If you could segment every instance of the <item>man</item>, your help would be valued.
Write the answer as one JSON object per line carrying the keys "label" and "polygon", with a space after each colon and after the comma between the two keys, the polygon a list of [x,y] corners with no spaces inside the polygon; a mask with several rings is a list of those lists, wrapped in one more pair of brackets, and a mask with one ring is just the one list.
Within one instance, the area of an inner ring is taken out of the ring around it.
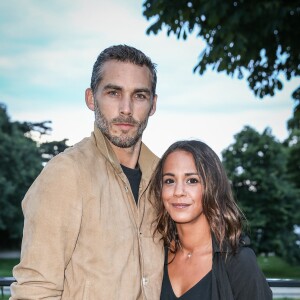
{"label": "man", "polygon": [[129,299],[159,299],[163,265],[163,246],[157,237],[153,240],[151,227],[154,213],[148,197],[148,185],[153,170],[157,162],[157,158],[142,142],[142,135],[149,117],[155,113],[157,97],[156,92],[156,69],[150,59],[137,49],[124,45],[108,47],[99,56],[94,65],[91,81],[91,88],[87,89],[85,95],[87,107],[95,112],[95,126],[92,135],[58,155],[47,164],[27,193],[22,204],[25,220],[20,264],[15,267],[13,274],[17,281],[11,287],[11,299],[93,299],[98,300]]}

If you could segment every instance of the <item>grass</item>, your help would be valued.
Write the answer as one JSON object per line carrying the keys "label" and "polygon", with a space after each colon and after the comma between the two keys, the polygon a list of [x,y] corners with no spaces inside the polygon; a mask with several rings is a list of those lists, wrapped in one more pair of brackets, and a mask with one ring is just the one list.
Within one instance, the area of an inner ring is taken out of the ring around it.
{"label": "grass", "polygon": [[[0,259],[0,277],[12,277],[12,269],[15,265],[19,263],[19,259]],[[10,296],[8,295],[3,295],[3,298],[0,290],[0,300],[8,300]]]}
{"label": "grass", "polygon": [[12,269],[15,265],[19,263],[19,259],[0,259],[0,277],[9,277],[13,276],[12,273]]}
{"label": "grass", "polygon": [[260,256],[259,255],[258,260],[259,265],[267,278],[277,278],[281,279],[285,278],[292,279],[299,279],[300,281],[300,265],[293,265],[289,264],[280,258],[275,256],[266,257]]}

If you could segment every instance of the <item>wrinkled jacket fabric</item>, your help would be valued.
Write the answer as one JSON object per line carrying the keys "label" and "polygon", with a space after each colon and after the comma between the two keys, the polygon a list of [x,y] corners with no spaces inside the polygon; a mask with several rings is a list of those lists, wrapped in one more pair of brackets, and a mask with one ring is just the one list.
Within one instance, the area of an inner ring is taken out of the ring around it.
{"label": "wrinkled jacket fabric", "polygon": [[257,264],[255,252],[250,247],[250,242],[249,238],[244,236],[241,240],[237,253],[234,256],[229,249],[226,258],[226,252],[222,252],[219,247],[213,235],[213,254],[212,277],[212,300],[272,300],[272,292],[264,275]]}
{"label": "wrinkled jacket fabric", "polygon": [[13,274],[17,281],[11,285],[11,300],[20,299],[47,299],[80,300],[84,299],[107,300],[121,299],[126,300],[143,299],[152,300],[159,299],[163,268],[163,247],[158,238],[153,241],[151,225],[154,213],[148,197],[148,187],[150,178],[158,158],[142,143],[139,159],[139,165],[142,172],[142,177],[140,185],[138,207],[136,204],[128,181],[109,143],[96,127],[91,137],[87,138],[53,158],[45,167],[28,191],[22,203],[24,218],[24,230],[20,264],[14,268]]}

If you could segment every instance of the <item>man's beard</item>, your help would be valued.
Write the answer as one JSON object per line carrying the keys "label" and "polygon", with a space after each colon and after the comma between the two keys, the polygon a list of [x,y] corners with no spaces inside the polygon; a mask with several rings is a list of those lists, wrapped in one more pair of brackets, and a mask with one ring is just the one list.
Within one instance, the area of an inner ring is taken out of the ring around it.
{"label": "man's beard", "polygon": [[[99,129],[108,139],[112,144],[118,147],[123,148],[128,148],[134,146],[138,141],[141,137],[147,125],[149,114],[146,119],[141,122],[136,121],[132,116],[126,117],[120,116],[111,120],[111,123],[107,120],[100,110],[97,102],[95,100],[95,120],[96,124]],[[109,126],[113,123],[124,123],[131,124],[138,127],[137,131],[135,136],[129,136],[124,133],[119,136],[113,136],[109,131]]]}

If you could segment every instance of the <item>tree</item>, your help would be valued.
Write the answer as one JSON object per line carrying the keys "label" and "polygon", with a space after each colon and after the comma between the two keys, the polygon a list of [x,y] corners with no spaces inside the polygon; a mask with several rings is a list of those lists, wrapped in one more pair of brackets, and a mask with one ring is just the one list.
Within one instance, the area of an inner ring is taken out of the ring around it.
{"label": "tree", "polygon": [[299,95],[295,96],[296,100],[296,104],[294,109],[292,118],[288,120],[287,127],[289,132],[289,136],[285,142],[285,145],[289,148],[287,167],[290,180],[294,183],[300,191],[300,91]]}
{"label": "tree", "polygon": [[21,202],[27,190],[41,170],[43,161],[42,154],[51,157],[54,153],[49,144],[52,145],[58,144],[61,151],[67,147],[65,140],[60,142],[46,143],[40,145],[31,138],[33,131],[43,134],[48,134],[51,129],[47,124],[50,122],[35,123],[23,122],[11,122],[7,114],[6,107],[4,104],[0,103],[0,160],[0,235],[1,245],[8,247],[18,246],[22,237],[23,221],[23,217],[21,209]]}
{"label": "tree", "polygon": [[222,152],[223,162],[232,183],[233,189],[239,204],[245,215],[248,220],[253,246],[258,253],[265,253],[274,252],[278,255],[290,261],[300,261],[299,247],[296,243],[298,238],[294,230],[295,224],[299,224],[299,220],[296,219],[295,212],[299,207],[299,194],[295,188],[287,179],[286,167],[287,153],[286,148],[272,136],[270,128],[266,128],[261,135],[251,127],[246,126],[241,132],[235,135],[235,142]]}
{"label": "tree", "polygon": [[36,143],[29,138],[25,137],[21,123],[10,121],[6,113],[6,107],[1,104],[0,109],[0,141],[1,139],[0,150],[1,155],[0,158],[0,208],[0,237],[4,245],[11,245],[19,239],[23,224],[22,221],[23,218],[20,206],[21,199],[24,195],[26,190],[42,168],[40,156]]}
{"label": "tree", "polygon": [[[289,135],[284,144],[287,148],[287,177],[290,182],[298,189],[300,199],[300,92],[296,97],[296,105],[295,105],[292,118],[288,120],[287,124],[288,132],[289,130]],[[298,230],[300,229],[300,204],[295,211],[295,216],[298,221],[297,223],[299,227]],[[300,239],[300,233],[299,235],[299,241]]]}
{"label": "tree", "polygon": [[39,151],[40,153],[42,158],[43,164],[47,163],[48,161],[61,152],[63,152],[68,146],[66,145],[67,139],[64,139],[60,141],[54,141],[40,144]]}
{"label": "tree", "polygon": [[[279,0],[246,1],[244,0],[222,1],[213,0],[209,1],[201,0],[146,0],[143,5],[143,13],[147,20],[154,18],[152,25],[147,30],[147,34],[152,33],[156,34],[163,28],[167,28],[167,35],[174,34],[179,38],[186,39],[193,31],[197,31],[197,36],[201,38],[206,42],[206,46],[200,55],[200,60],[193,70],[201,75],[205,72],[208,66],[219,72],[223,71],[232,76],[237,75],[239,79],[246,76],[250,87],[256,95],[262,98],[266,95],[273,96],[276,90],[281,90],[283,86],[280,78],[282,74],[287,80],[300,75],[300,29],[300,2],[296,0],[289,1]],[[295,92],[300,93],[300,85]]]}

